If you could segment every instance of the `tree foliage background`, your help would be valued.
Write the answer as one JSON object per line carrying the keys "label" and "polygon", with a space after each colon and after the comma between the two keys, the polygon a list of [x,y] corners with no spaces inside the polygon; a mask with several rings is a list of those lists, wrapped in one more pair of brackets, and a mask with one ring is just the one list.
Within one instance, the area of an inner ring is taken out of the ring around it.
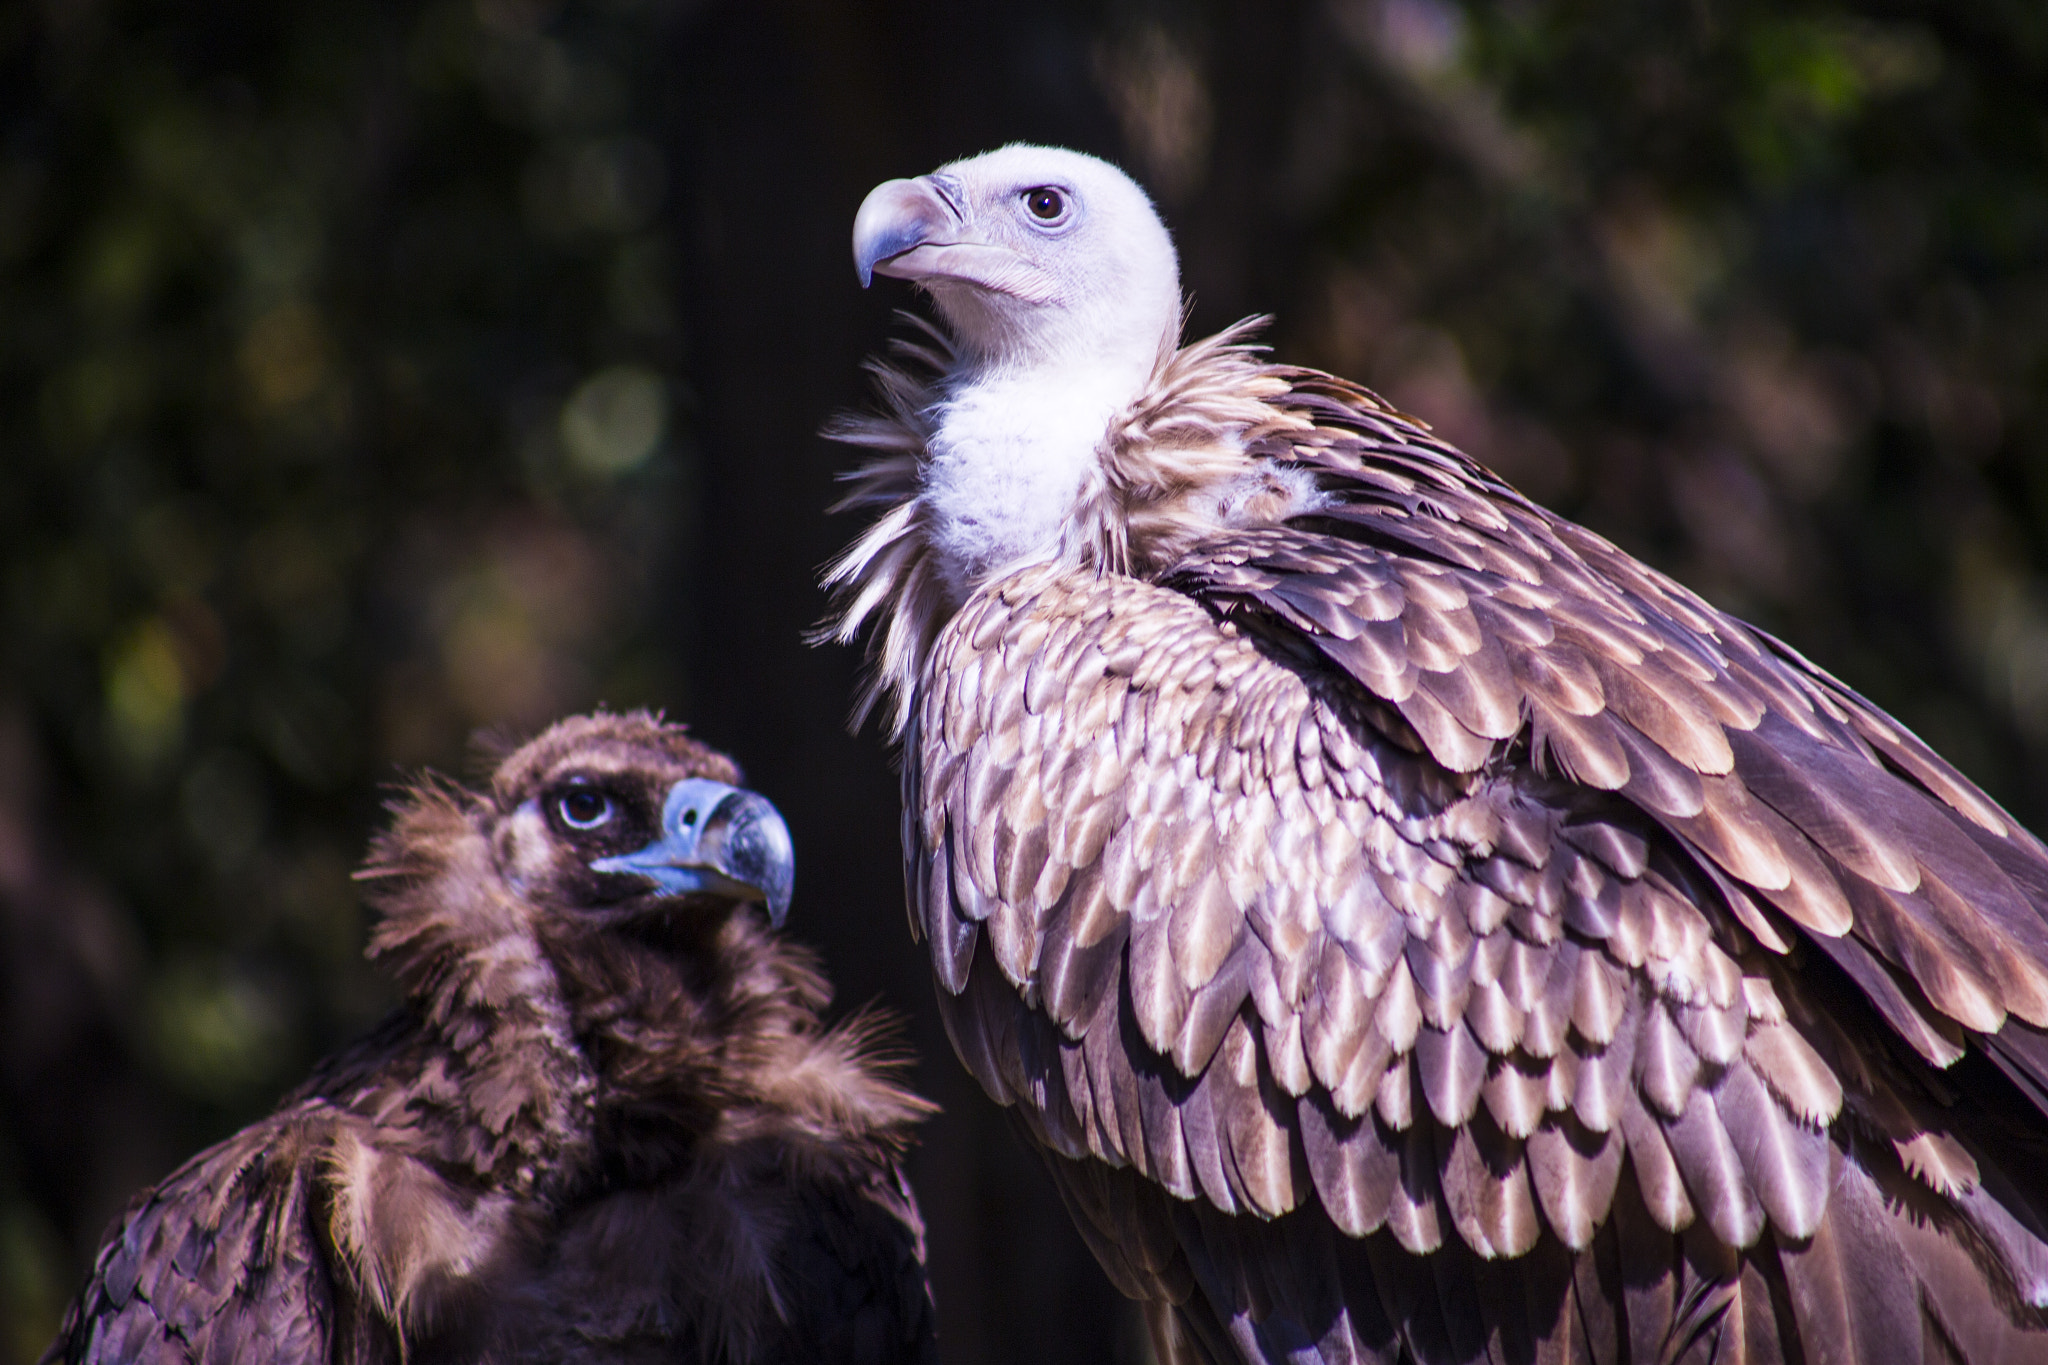
{"label": "tree foliage background", "polygon": [[34,1358],[108,1219],[135,1188],[266,1107],[316,1057],[388,1008],[348,875],[391,783],[424,764],[461,771],[474,728],[528,729],[592,703],[662,706],[738,756],[791,818],[802,863],[792,931],[824,947],[845,1004],[880,998],[909,1018],[924,1090],[943,1102],[913,1171],[929,1215],[945,1347],[954,1361],[1135,1359],[1135,1336],[1032,1163],[949,1057],[900,908],[893,781],[880,740],[843,732],[857,659],[799,643],[822,609],[814,570],[854,529],[823,514],[846,455],[812,433],[846,403],[901,294],[860,295],[846,259],[851,212],[872,183],[1019,137],[1112,155],[1152,186],[1180,242],[1198,330],[1270,310],[1277,353],[1369,381],[1543,499],[1782,636],[1907,721],[2039,830],[2048,814],[2048,11],[2027,0],[1329,0],[1072,0],[1028,8],[990,0],[215,0],[25,0],[0,9],[0,1357]]}

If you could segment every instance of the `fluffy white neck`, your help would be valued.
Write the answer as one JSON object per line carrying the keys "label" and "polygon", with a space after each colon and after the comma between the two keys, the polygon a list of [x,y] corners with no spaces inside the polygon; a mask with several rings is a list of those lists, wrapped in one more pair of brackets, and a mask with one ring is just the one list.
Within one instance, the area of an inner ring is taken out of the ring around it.
{"label": "fluffy white neck", "polygon": [[961,376],[940,407],[923,477],[923,501],[931,513],[930,536],[940,570],[956,602],[993,577],[1021,565],[1054,557],[1093,469],[1112,418],[1140,396],[1151,366],[1105,364],[1095,357],[1087,364],[988,370]]}

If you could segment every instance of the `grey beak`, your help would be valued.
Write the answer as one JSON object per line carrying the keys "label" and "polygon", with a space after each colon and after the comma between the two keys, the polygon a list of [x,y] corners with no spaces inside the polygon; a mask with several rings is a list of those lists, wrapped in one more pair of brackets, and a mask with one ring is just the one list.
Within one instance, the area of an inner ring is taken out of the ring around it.
{"label": "grey beak", "polygon": [[961,226],[964,218],[957,204],[958,194],[949,177],[935,175],[909,179],[888,180],[871,191],[856,214],[853,235],[853,254],[861,287],[868,288],[878,265],[928,242],[944,240]]}
{"label": "grey beak", "polygon": [[645,877],[671,894],[702,892],[765,904],[774,927],[783,925],[793,889],[793,845],[787,826],[773,804],[758,794],[706,779],[686,779],[671,788],[665,801],[659,838],[634,853],[596,860],[589,865],[597,872],[634,874]]}

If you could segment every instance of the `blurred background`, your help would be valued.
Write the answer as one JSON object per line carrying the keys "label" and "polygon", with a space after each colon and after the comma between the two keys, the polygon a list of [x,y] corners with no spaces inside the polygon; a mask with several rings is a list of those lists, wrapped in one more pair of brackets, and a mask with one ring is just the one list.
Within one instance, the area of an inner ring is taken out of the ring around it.
{"label": "blurred background", "polygon": [[527,729],[591,704],[662,706],[738,757],[791,820],[801,860],[791,931],[824,949],[844,1008],[879,999],[908,1018],[923,1090],[945,1104],[916,1159],[949,1360],[1133,1360],[1136,1336],[1033,1164],[949,1055],[901,909],[894,782],[883,742],[843,728],[859,659],[798,638],[824,611],[815,570],[856,528],[823,513],[850,455],[813,435],[828,414],[863,397],[858,362],[885,339],[903,287],[857,290],[847,250],[852,213],[871,184],[1017,138],[1064,143],[1116,158],[1151,186],[1180,242],[1199,331],[1270,310],[1277,354],[1370,382],[1544,500],[1785,638],[1907,721],[2038,830],[2048,823],[2048,9],[2031,0],[1819,4],[1769,0],[1101,0],[1027,6],[995,0],[209,0],[19,0],[0,7],[0,1361],[38,1354],[106,1223],[133,1190],[268,1107],[309,1065],[392,1003],[359,955],[366,927],[348,876],[394,782],[425,765],[466,773],[475,728]]}

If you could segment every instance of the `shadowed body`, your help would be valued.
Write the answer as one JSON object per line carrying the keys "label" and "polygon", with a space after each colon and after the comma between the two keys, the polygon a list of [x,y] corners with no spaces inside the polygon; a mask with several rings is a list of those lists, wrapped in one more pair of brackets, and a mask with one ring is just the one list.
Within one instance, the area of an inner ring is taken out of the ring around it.
{"label": "shadowed body", "polygon": [[370,952],[402,980],[408,1002],[370,1036],[324,1063],[273,1115],[198,1156],[139,1198],[114,1226],[49,1361],[338,1361],[459,1360],[896,1362],[933,1358],[920,1219],[896,1162],[924,1108],[874,1060],[872,1026],[821,1027],[828,988],[810,955],[779,940],[755,900],[779,919],[788,895],[787,833],[765,800],[738,789],[731,761],[645,714],[566,720],[508,757],[481,791],[428,780],[402,798],[363,875],[378,917]]}

